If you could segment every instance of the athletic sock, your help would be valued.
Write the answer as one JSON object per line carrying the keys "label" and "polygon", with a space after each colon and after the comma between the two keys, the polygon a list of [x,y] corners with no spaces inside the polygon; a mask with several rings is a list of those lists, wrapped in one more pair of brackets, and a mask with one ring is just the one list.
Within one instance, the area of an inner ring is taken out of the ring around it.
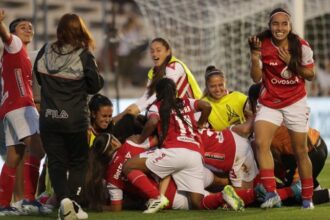
{"label": "athletic sock", "polygon": [[255,200],[255,193],[253,189],[235,189],[236,192],[239,197],[243,200],[245,205],[247,205],[252,204]]}
{"label": "athletic sock", "polygon": [[38,158],[30,155],[25,159],[24,166],[24,198],[28,200],[28,201],[32,201],[35,200],[35,195],[38,182],[39,175],[40,161]]}
{"label": "athletic sock", "polygon": [[11,168],[6,165],[6,162],[3,166],[0,177],[0,206],[5,207],[9,206],[12,198],[12,194],[14,189],[14,185],[16,176],[16,168]]}
{"label": "athletic sock", "polygon": [[260,169],[260,178],[261,182],[265,188],[267,192],[275,192],[276,188],[276,183],[274,174],[274,170],[272,169]]}
{"label": "athletic sock", "polygon": [[161,195],[160,194],[159,190],[155,187],[149,179],[142,171],[138,170],[133,170],[129,173],[128,173],[127,177],[131,184],[133,185],[146,195],[149,198],[156,198]]}
{"label": "athletic sock", "polygon": [[302,189],[302,200],[312,200],[313,194],[313,178],[303,178],[305,179],[301,179]]}
{"label": "athletic sock", "polygon": [[224,201],[221,193],[213,193],[215,194],[210,194],[204,197],[201,202],[200,204],[200,208],[203,209],[211,210],[216,209],[221,205],[224,204]]}

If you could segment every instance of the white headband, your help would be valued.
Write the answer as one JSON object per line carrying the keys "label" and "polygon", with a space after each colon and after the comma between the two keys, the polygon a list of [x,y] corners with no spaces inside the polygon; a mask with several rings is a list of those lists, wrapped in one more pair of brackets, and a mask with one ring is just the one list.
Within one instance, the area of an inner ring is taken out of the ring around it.
{"label": "white headband", "polygon": [[282,11],[278,11],[280,12],[277,12],[270,16],[270,21],[272,18],[272,17],[280,13],[284,13],[286,15],[290,18],[290,14],[287,14],[289,13]]}

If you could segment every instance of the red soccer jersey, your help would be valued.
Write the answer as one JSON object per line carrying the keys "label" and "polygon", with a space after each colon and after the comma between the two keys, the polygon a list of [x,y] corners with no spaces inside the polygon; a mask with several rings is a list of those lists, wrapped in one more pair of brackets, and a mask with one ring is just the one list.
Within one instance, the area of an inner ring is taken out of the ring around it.
{"label": "red soccer jersey", "polygon": [[[195,105],[197,105],[196,100],[192,99],[188,99],[184,98],[186,99],[182,99],[184,103],[184,108],[180,111],[185,121],[184,123],[179,117],[173,109],[171,113],[169,121],[167,136],[165,138],[161,147],[166,148],[186,148],[201,153],[203,156],[203,151],[199,133],[197,129],[197,124],[194,117],[194,113],[196,110]],[[157,102],[157,103],[151,106],[148,112],[148,117],[159,117],[159,111],[161,102]],[[158,125],[158,131],[161,135],[161,121]]]}
{"label": "red soccer jersey", "polygon": [[[267,38],[262,41],[261,53],[262,69],[263,73],[262,78],[263,87],[261,93],[259,97],[259,102],[264,105],[276,109],[285,107],[290,105],[296,102],[305,96],[306,96],[305,80],[296,73],[292,73],[288,68],[284,61],[279,58],[278,51],[278,47],[274,45],[271,40],[271,39]],[[313,67],[314,63],[313,58],[313,53],[309,45],[305,40],[301,39],[302,49],[302,65],[309,68]]]}
{"label": "red soccer jersey", "polygon": [[3,55],[2,60],[2,76],[1,80],[2,86],[2,97],[0,105],[0,117],[2,118],[9,112],[13,110],[28,106],[35,106],[33,97],[32,88],[32,66],[26,50],[23,46],[22,41],[15,35],[11,35],[11,36],[8,42],[5,42]]}
{"label": "red soccer jersey", "polygon": [[233,136],[230,130],[226,129],[221,131],[216,131],[208,129],[204,129],[200,131],[201,137],[204,147],[205,152],[204,157],[205,164],[209,166],[211,170],[219,172],[228,172],[232,169],[234,162],[236,151],[236,144]]}
{"label": "red soccer jersey", "polygon": [[125,162],[129,159],[141,153],[146,151],[150,146],[148,141],[143,144],[139,145],[131,141],[127,141],[117,150],[108,166],[107,175],[106,179],[108,184],[109,183],[121,189],[125,189],[125,184],[129,183],[128,182],[122,172],[122,169]]}

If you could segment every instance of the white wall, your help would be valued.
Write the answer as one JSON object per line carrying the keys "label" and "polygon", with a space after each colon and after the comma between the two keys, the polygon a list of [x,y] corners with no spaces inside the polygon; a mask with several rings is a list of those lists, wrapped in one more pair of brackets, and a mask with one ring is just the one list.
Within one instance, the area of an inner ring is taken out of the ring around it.
{"label": "white wall", "polygon": [[330,149],[330,98],[324,97],[320,98],[308,98],[308,103],[311,108],[310,125],[311,127],[316,129],[320,132],[322,137],[325,141],[327,144],[329,151]]}

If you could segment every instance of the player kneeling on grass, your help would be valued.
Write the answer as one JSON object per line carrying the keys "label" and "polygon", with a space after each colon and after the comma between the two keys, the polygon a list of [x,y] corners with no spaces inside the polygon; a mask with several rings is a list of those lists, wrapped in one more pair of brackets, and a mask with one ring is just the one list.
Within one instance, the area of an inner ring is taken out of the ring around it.
{"label": "player kneeling on grass", "polygon": [[[154,150],[146,153],[144,157],[135,157],[127,161],[123,167],[123,171],[133,185],[141,190],[150,199],[148,209],[143,213],[154,213],[167,206],[169,201],[165,196],[160,194],[159,190],[152,184],[145,173],[152,173],[161,178],[171,175],[175,181],[178,191],[182,191],[187,192],[189,200],[193,209],[203,209],[204,189],[204,183],[203,176],[204,168],[202,160],[203,156],[201,149],[202,145],[198,131],[198,127],[202,127],[206,122],[211,109],[210,105],[203,101],[191,99],[184,99],[176,98],[176,87],[174,82],[170,79],[164,78],[159,81],[156,86],[156,93],[157,101],[148,110],[148,120],[142,132],[137,141],[139,143],[143,143],[158,127],[158,133],[160,138],[159,143],[160,149]],[[198,122],[195,121],[193,113],[200,110],[201,116]]]}

